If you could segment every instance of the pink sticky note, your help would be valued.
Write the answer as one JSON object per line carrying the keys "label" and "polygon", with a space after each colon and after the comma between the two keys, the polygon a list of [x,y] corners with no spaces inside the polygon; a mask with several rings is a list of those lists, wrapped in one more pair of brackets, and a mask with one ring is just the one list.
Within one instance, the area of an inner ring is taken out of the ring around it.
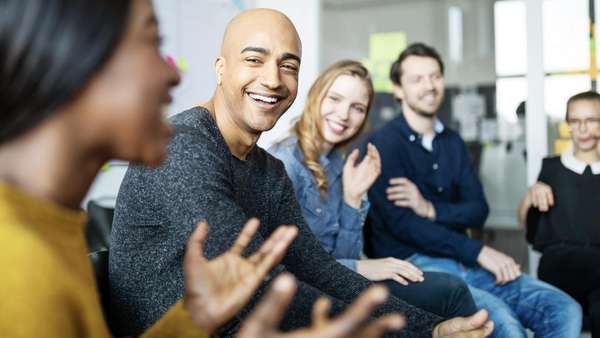
{"label": "pink sticky note", "polygon": [[174,58],[169,55],[167,55],[165,59],[166,63],[173,67],[177,69],[178,68],[176,62]]}

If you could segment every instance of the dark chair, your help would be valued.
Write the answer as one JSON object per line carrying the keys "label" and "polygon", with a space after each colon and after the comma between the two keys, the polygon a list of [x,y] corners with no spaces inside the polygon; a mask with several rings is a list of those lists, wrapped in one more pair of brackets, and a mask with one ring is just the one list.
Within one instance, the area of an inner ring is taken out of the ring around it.
{"label": "dark chair", "polygon": [[89,201],[87,205],[88,221],[86,228],[86,239],[90,253],[99,251],[108,250],[109,246],[109,241],[114,213],[114,209],[103,207],[93,201]]}
{"label": "dark chair", "polygon": [[91,200],[87,205],[88,219],[86,226],[85,232],[88,249],[88,253],[93,265],[104,315],[110,329],[111,326],[110,314],[108,310],[110,305],[109,298],[108,257],[109,259],[109,241],[114,213],[114,209],[103,207]]}

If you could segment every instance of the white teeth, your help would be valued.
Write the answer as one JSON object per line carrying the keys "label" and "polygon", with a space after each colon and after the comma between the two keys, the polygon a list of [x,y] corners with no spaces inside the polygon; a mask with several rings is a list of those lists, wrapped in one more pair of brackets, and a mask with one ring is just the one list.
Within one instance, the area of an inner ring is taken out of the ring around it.
{"label": "white teeth", "polygon": [[270,97],[257,94],[249,94],[250,97],[256,100],[262,101],[268,103],[274,103],[278,101],[279,100],[275,97]]}

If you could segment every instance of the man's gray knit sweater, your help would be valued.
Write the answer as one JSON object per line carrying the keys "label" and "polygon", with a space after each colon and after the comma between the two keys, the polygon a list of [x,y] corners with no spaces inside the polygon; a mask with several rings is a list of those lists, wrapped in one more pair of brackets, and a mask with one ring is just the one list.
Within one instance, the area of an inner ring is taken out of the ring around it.
{"label": "man's gray knit sweater", "polygon": [[[255,216],[262,222],[259,232],[249,246],[248,251],[253,253],[279,224],[296,224],[300,231],[280,265],[271,274],[269,280],[275,275],[285,270],[294,274],[299,282],[297,295],[293,300],[282,324],[284,330],[310,325],[311,306],[320,295],[328,295],[333,301],[333,312],[338,313],[371,284],[368,280],[339,264],[324,251],[304,221],[290,181],[281,162],[259,147],[254,147],[243,162],[231,154],[210,112],[203,108],[193,108],[172,118],[176,133],[168,148],[168,158],[162,167],[155,169],[133,166],[129,168],[119,191],[111,239],[110,258],[111,316],[120,335],[137,335],[156,321],[173,304],[182,297],[184,288],[182,262],[187,240],[198,221],[205,219],[209,224],[209,231],[205,246],[206,257],[213,258],[230,248],[248,218]],[[442,318],[393,298],[378,310],[377,315],[394,311],[401,312],[407,317],[408,326],[404,331],[389,336],[408,337],[431,337],[432,329]],[[239,323],[265,291],[268,280],[258,291],[246,308],[219,333],[228,337],[236,331]]]}

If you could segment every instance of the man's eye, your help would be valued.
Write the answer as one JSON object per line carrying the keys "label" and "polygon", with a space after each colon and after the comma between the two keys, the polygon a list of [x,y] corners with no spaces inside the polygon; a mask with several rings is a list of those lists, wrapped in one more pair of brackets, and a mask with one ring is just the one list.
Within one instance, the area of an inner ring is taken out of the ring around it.
{"label": "man's eye", "polygon": [[282,65],[282,69],[283,67],[284,69],[290,71],[295,72],[299,69],[294,65],[289,64],[286,64]]}

